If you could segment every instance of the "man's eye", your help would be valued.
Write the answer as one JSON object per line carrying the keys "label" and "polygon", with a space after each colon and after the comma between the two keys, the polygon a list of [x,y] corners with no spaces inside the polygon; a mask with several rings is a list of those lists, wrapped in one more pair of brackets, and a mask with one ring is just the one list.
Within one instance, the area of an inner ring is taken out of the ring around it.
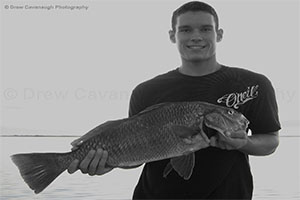
{"label": "man's eye", "polygon": [[204,28],[203,27],[202,32],[208,32],[212,30],[209,28]]}
{"label": "man's eye", "polygon": [[180,32],[190,32],[190,29],[181,29]]}

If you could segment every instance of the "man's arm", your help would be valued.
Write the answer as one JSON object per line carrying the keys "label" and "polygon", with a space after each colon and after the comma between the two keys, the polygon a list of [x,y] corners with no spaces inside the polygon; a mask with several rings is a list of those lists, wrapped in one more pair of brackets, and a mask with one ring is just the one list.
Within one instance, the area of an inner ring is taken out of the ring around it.
{"label": "man's arm", "polygon": [[245,131],[238,131],[240,132],[230,133],[226,133],[226,137],[221,134],[218,134],[218,136],[214,136],[210,138],[210,145],[216,147],[223,149],[230,150],[238,150],[247,154],[251,155],[262,156],[271,154],[275,151],[279,144],[279,140],[278,131],[268,133],[260,134],[256,134],[249,136],[248,137]]}
{"label": "man's arm", "polygon": [[275,151],[279,144],[279,140],[278,131],[274,132],[272,132],[265,134],[256,134],[248,137],[246,145],[245,145],[239,149],[241,151],[247,154],[252,155],[260,156],[269,155],[273,153]]}

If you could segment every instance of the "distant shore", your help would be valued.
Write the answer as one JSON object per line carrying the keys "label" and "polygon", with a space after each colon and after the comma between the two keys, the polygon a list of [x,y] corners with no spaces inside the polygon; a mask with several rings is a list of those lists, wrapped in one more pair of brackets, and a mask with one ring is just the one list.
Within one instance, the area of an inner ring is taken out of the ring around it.
{"label": "distant shore", "polygon": [[[79,137],[82,135],[0,135],[0,137]],[[279,135],[279,137],[300,137],[300,135],[287,135],[281,134],[283,135]]]}
{"label": "distant shore", "polygon": [[0,135],[0,137],[81,137],[78,135]]}

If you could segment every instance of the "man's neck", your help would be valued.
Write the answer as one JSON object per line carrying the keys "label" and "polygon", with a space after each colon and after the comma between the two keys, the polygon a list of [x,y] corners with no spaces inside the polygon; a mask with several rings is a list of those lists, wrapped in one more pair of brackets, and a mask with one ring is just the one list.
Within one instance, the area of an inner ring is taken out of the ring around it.
{"label": "man's neck", "polygon": [[185,75],[194,76],[202,76],[207,75],[213,73],[221,68],[221,65],[214,60],[210,60],[198,62],[188,62],[183,60],[182,63],[182,64],[179,68],[179,72]]}

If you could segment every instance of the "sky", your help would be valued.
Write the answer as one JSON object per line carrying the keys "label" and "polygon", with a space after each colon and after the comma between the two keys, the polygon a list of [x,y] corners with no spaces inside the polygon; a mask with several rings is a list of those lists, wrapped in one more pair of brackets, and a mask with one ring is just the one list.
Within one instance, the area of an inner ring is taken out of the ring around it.
{"label": "sky", "polygon": [[[170,42],[168,35],[172,12],[186,1],[178,0],[154,0],[70,1],[11,1],[1,1],[1,135],[28,134],[57,135],[82,135],[105,121],[127,117],[129,100],[132,91],[136,85],[157,75],[174,69],[180,65],[180,59],[176,46]],[[276,92],[280,118],[283,128],[282,135],[299,135],[299,34],[299,2],[295,0],[206,0],[217,10],[220,20],[220,27],[224,29],[224,37],[217,47],[217,58],[221,64],[248,69],[266,75],[271,81]]]}

